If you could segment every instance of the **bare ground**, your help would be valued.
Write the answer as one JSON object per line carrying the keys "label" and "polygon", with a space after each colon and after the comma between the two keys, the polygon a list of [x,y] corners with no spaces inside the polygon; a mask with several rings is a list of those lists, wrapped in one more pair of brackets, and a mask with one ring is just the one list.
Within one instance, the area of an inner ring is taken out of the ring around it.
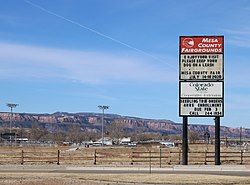
{"label": "bare ground", "polygon": [[[140,185],[144,184],[148,185],[157,184],[188,184],[186,185],[200,184],[204,185],[205,184],[215,185],[224,184],[250,184],[250,177],[229,176],[215,175],[187,175],[183,174],[179,175],[169,174],[69,174],[47,173],[36,173],[0,173],[0,185],[111,185],[115,184],[120,185]],[[70,148],[47,148],[41,147],[27,148],[7,148],[1,147],[0,152],[4,153],[7,152],[2,159],[1,163],[6,164],[19,164],[20,160],[19,158],[14,162],[16,156],[19,157],[22,149],[27,153],[32,151],[32,153],[26,155],[32,155],[35,151],[36,153],[47,152],[53,152],[53,157],[55,152],[59,149],[64,152],[64,155],[75,156],[79,156],[86,152],[93,153],[94,149],[86,149],[78,151],[72,152],[66,152],[64,151]],[[108,156],[112,158],[124,156],[129,164],[131,160],[127,157],[131,152],[131,148],[123,148],[113,149],[107,148],[100,150],[98,147],[98,151],[101,150],[103,155]],[[62,163],[75,165],[79,165],[83,163],[82,161],[74,160],[73,161],[71,157],[69,161],[62,161]],[[200,146],[194,146],[193,148],[199,151],[203,151],[205,149]],[[5,158],[9,155],[14,156],[9,159],[9,162]],[[48,167],[46,163],[41,166],[45,169]],[[5,168],[8,166],[0,165],[0,168]],[[94,160],[90,160],[90,164],[92,164]],[[38,163],[36,162],[32,165],[36,166]],[[28,163],[22,166],[25,168]],[[118,159],[121,160],[126,160],[124,159]]]}
{"label": "bare ground", "polygon": [[223,176],[219,175],[187,175],[183,174],[179,175],[167,174],[60,174],[54,173],[50,174],[46,173],[8,173],[0,173],[0,185],[62,185],[110,185],[114,184],[123,185],[128,185],[132,184],[136,185],[149,184],[186,184],[190,185],[197,184],[208,184],[212,185],[231,184],[250,184],[250,177]]}

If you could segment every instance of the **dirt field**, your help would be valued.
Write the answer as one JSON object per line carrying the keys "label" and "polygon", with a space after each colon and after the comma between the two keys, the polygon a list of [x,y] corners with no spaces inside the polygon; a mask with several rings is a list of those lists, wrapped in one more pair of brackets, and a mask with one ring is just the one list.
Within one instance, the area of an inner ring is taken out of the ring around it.
{"label": "dirt field", "polygon": [[44,174],[40,173],[38,174],[34,173],[30,174],[26,173],[22,174],[12,174],[0,173],[0,184],[3,185],[104,185],[113,184],[122,185],[131,184],[135,185],[150,184],[190,184],[198,184],[220,185],[227,184],[241,185],[250,183],[250,177],[237,177],[231,176],[209,175],[189,175],[155,174],[121,174],[117,175],[109,174],[71,174],[67,175],[63,174]]}
{"label": "dirt field", "polygon": [[[153,165],[163,166],[171,164],[172,165],[181,164],[182,154],[180,148],[152,148],[138,147],[134,148],[122,147],[106,147],[102,148],[100,147],[92,148],[62,147],[57,146],[51,147],[6,147],[0,146],[0,165],[9,164],[55,164],[59,163],[63,165],[101,165],[105,164],[132,165],[148,164],[150,160]],[[214,164],[214,145],[194,144],[189,144],[189,164],[195,165]],[[236,151],[225,147],[221,147],[221,160],[222,164],[250,164],[250,152],[241,153],[241,151]]]}
{"label": "dirt field", "polygon": [[[40,173],[36,173],[0,173],[0,185],[83,185],[110,185],[114,184],[119,185],[138,185],[149,184],[147,185],[158,184],[206,184],[216,185],[223,184],[250,184],[250,177],[229,176],[215,175],[189,175],[181,174],[177,175],[171,174],[76,174]],[[133,160],[136,160],[139,155],[143,160],[142,164],[148,165],[148,158],[149,153],[140,153],[141,151],[145,152],[149,151],[149,148],[137,148],[133,149],[129,148],[83,148],[79,150],[71,150],[73,147],[0,147],[0,168],[6,165],[15,164],[25,167],[27,165],[38,166],[35,164],[38,164],[44,168],[48,165],[56,165],[57,153],[60,149],[60,159],[62,165],[79,165],[81,166],[87,164],[93,165],[95,153],[96,151],[97,161],[97,165],[108,164],[121,164],[131,165],[131,154],[135,155],[134,156]],[[198,145],[190,145],[189,151],[199,152],[194,156],[189,158],[190,162],[188,163],[198,164],[197,159],[200,158],[202,164],[204,164],[204,153],[200,153],[206,150],[212,152],[214,151],[214,146]],[[180,148],[175,148],[173,149],[163,149],[164,153],[162,153],[162,163],[167,165],[170,159],[178,164],[180,157]],[[151,151],[152,162],[159,168],[159,148],[152,148]],[[26,156],[24,165],[20,165],[21,158],[20,158],[22,149],[24,152],[23,156]],[[235,152],[231,150],[222,147],[221,152]],[[167,157],[172,152],[172,158]],[[234,162],[228,156],[229,162]],[[51,160],[49,161],[41,162],[41,160],[46,160]],[[29,160],[36,160],[32,162],[26,162]],[[50,164],[52,159],[55,164]],[[211,157],[212,165],[214,157]],[[239,162],[239,156],[236,162]]]}

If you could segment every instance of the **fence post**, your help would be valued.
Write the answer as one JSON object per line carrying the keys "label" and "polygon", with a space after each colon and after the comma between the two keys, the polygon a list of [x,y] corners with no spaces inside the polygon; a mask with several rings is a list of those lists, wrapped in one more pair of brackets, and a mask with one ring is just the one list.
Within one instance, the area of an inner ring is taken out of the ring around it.
{"label": "fence post", "polygon": [[131,148],[131,165],[133,165],[133,154],[134,156],[133,148]]}
{"label": "fence post", "polygon": [[162,149],[160,147],[160,168],[162,167],[162,163],[161,165],[162,161]]}
{"label": "fence post", "polygon": [[169,161],[168,163],[170,166],[171,162],[171,151],[169,151]]}
{"label": "fence post", "polygon": [[179,164],[181,164],[181,148],[179,151]]}
{"label": "fence post", "polygon": [[243,150],[241,150],[241,160],[240,164],[243,164]]}
{"label": "fence post", "polygon": [[57,155],[57,165],[60,165],[60,150],[58,150]]}
{"label": "fence post", "polygon": [[207,150],[205,150],[205,163],[203,164],[207,165],[207,159],[206,161],[207,157]]}
{"label": "fence post", "polygon": [[149,151],[149,172],[151,175],[151,148]]}
{"label": "fence post", "polygon": [[24,161],[24,151],[22,149],[21,154],[21,165],[23,165]]}
{"label": "fence post", "polygon": [[96,150],[94,150],[94,163],[92,164],[96,165]]}

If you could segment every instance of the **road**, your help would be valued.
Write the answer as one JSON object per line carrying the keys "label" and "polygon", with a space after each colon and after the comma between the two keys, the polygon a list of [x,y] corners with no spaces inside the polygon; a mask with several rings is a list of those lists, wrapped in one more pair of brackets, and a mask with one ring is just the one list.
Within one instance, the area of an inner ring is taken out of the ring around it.
{"label": "road", "polygon": [[63,166],[57,167],[49,166],[47,167],[41,166],[41,168],[32,166],[20,166],[16,167],[14,166],[12,167],[4,168],[3,166],[0,170],[0,173],[48,173],[53,174],[51,173],[72,174],[149,174],[150,172],[153,174],[202,174],[213,175],[236,176],[245,176],[250,177],[250,166],[229,166],[223,167],[219,166],[179,166],[168,168],[152,168],[152,169],[144,167],[117,167],[113,166],[105,167],[100,166],[82,167],[61,167]]}
{"label": "road", "polygon": [[[234,171],[219,171],[221,172],[215,171],[172,171],[166,170],[168,171],[159,170],[161,171],[156,170],[152,170],[151,173],[154,174],[198,174],[217,175],[236,176],[245,176],[250,177],[250,172]],[[48,173],[74,173],[91,174],[148,174],[151,172],[148,170],[133,171],[125,170],[56,170]]]}

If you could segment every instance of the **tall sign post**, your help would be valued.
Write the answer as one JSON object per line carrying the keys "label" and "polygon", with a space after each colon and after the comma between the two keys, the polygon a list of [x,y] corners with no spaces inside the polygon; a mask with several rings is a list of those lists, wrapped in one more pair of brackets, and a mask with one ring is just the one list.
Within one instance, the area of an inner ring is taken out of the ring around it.
{"label": "tall sign post", "polygon": [[179,45],[179,113],[180,117],[183,117],[183,134],[182,157],[182,165],[188,165],[188,131],[187,127],[188,123],[188,117],[215,117],[215,165],[220,165],[220,117],[224,117],[224,36],[180,36]]}

